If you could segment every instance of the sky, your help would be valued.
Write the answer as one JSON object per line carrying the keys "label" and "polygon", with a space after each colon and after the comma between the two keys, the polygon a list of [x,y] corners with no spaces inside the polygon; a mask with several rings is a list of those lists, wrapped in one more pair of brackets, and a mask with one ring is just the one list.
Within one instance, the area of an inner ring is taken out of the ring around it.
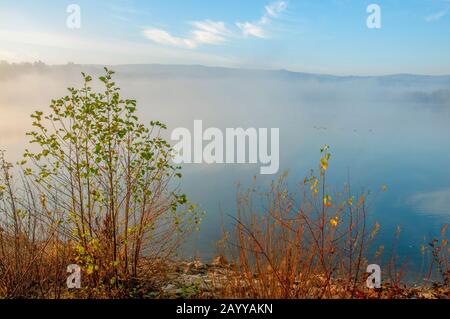
{"label": "sky", "polygon": [[[210,66],[269,69],[285,69],[296,71],[345,75],[372,75],[406,73],[438,75],[450,73],[450,0],[320,0],[254,0],[250,1],[232,0],[167,0],[163,1],[103,0],[92,1],[84,0],[57,1],[53,0],[0,0],[0,60],[11,62],[30,62],[39,60],[49,64],[64,64],[70,62],[84,64],[136,64],[147,63],[170,64],[198,64]],[[370,4],[378,4],[380,28],[368,28],[367,20],[375,11],[366,12]]]}

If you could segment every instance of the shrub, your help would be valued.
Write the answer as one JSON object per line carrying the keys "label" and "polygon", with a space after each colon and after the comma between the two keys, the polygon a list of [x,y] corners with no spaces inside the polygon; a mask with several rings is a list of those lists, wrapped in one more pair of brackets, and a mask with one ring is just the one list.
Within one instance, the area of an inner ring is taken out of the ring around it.
{"label": "shrub", "polygon": [[348,184],[343,194],[332,195],[326,184],[326,176],[330,158],[329,147],[325,146],[321,151],[322,155],[317,176],[313,170],[304,181],[300,196],[288,190],[287,181],[287,174],[282,175],[267,192],[260,192],[254,188],[238,192],[236,223],[232,234],[226,233],[220,247],[223,255],[231,259],[232,268],[229,275],[231,279],[221,284],[225,287],[224,297],[263,298],[311,298],[352,297],[365,287],[367,262],[366,257],[368,249],[380,227],[377,222],[370,230],[366,222],[368,192],[356,197],[352,194]]}
{"label": "shrub", "polygon": [[84,83],[80,89],[69,88],[70,95],[51,101],[49,114],[37,110],[33,115],[33,131],[27,133],[31,138],[32,150],[26,150],[20,165],[23,171],[23,183],[27,186],[22,198],[16,201],[28,200],[24,211],[15,205],[17,196],[6,188],[9,198],[8,230],[7,234],[17,241],[15,253],[22,251],[20,244],[23,231],[18,215],[24,214],[26,220],[35,220],[44,227],[39,234],[42,238],[40,242],[54,241],[56,237],[61,245],[54,248],[58,251],[63,246],[69,246],[72,253],[71,261],[83,268],[83,283],[89,296],[122,296],[123,289],[134,288],[140,280],[154,270],[157,259],[167,258],[173,254],[185,235],[200,223],[200,216],[195,206],[189,203],[185,194],[181,193],[176,180],[181,178],[180,167],[172,164],[173,150],[161,133],[167,127],[159,121],[150,122],[150,126],[143,125],[136,115],[136,100],[122,99],[118,88],[113,80],[113,72],[105,68],[105,75],[98,78],[104,87],[104,92],[96,92],[91,88],[92,77],[83,73]]}

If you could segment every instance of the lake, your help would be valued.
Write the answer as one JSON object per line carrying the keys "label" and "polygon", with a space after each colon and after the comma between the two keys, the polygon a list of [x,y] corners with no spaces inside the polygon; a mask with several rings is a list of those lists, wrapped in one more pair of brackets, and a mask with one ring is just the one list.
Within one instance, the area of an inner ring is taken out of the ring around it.
{"label": "lake", "polygon": [[[301,183],[311,168],[317,168],[320,156],[319,149],[326,144],[330,145],[332,154],[328,176],[330,189],[342,190],[349,177],[354,191],[373,190],[373,197],[369,220],[381,223],[378,241],[390,246],[398,224],[402,228],[398,251],[402,257],[410,256],[410,265],[416,267],[420,262],[420,244],[438,235],[443,224],[450,222],[450,150],[448,141],[450,136],[450,76],[397,75],[373,77],[341,77],[290,72],[282,70],[265,71],[212,68],[199,66],[123,65],[112,67],[117,73],[117,81],[124,95],[138,100],[138,111],[143,121],[160,120],[168,125],[168,132],[177,127],[193,128],[194,120],[202,120],[205,127],[230,128],[280,128],[280,174],[288,169],[290,185]],[[25,147],[25,133],[31,122],[28,115],[33,111],[45,109],[51,99],[64,95],[66,86],[80,86],[82,70],[95,76],[101,74],[101,67],[91,66],[68,65],[64,66],[18,67],[0,68],[0,148],[8,149],[9,159],[17,159]],[[221,238],[222,214],[225,226],[231,223],[235,207],[236,183],[240,182],[244,187],[252,184],[254,174],[262,190],[277,176],[259,174],[260,164],[185,164],[183,170],[184,176],[181,186],[192,201],[198,203],[206,213],[200,232],[194,234],[184,252],[187,256],[196,255],[208,260],[215,253],[215,241]],[[387,185],[387,191],[379,192],[382,185]]]}

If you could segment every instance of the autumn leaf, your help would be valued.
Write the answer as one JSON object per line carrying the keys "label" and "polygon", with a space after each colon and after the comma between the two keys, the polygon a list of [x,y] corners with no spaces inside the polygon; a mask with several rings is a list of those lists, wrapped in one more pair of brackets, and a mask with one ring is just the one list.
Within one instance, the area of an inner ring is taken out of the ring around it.
{"label": "autumn leaf", "polygon": [[332,206],[331,205],[331,200],[332,200],[331,196],[327,195],[325,196],[323,202],[324,200],[324,205],[328,207]]}
{"label": "autumn leaf", "polygon": [[338,226],[339,222],[339,218],[337,215],[335,218],[331,218],[330,222],[331,226],[336,227]]}

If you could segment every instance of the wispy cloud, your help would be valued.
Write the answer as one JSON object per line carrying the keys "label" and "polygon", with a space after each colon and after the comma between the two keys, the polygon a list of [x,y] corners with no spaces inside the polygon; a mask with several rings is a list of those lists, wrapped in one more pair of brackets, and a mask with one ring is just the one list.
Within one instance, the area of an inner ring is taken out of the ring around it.
{"label": "wispy cloud", "polygon": [[221,44],[226,41],[227,37],[231,35],[231,33],[226,27],[224,22],[216,22],[207,20],[205,21],[200,21],[192,22],[191,24],[195,29],[191,32],[193,40],[197,43],[210,44]]}
{"label": "wispy cloud", "polygon": [[265,7],[265,11],[262,17],[256,22],[237,22],[236,25],[241,29],[243,36],[251,36],[261,38],[266,38],[267,36],[265,29],[265,26],[271,23],[272,20],[278,18],[282,12],[287,9],[287,2],[281,0],[271,3]]}
{"label": "wispy cloud", "polygon": [[279,16],[281,12],[282,12],[287,9],[287,3],[284,1],[277,1],[275,2],[270,4],[265,7],[266,12],[265,16],[275,18]]}
{"label": "wispy cloud", "polygon": [[432,22],[440,20],[442,17],[446,16],[449,10],[450,9],[445,9],[438,12],[432,14],[425,17],[425,21],[428,22]]}
{"label": "wispy cloud", "polygon": [[244,36],[252,36],[260,38],[265,38],[266,36],[265,32],[262,26],[258,23],[252,23],[248,22],[240,23],[239,22],[235,24],[241,29]]}
{"label": "wispy cloud", "polygon": [[[223,66],[236,64],[235,59],[214,54],[191,50],[187,51],[172,50],[164,46],[123,40],[119,41],[99,38],[89,38],[70,33],[56,33],[33,31],[19,31],[0,29],[0,42],[3,46],[0,50],[0,60],[6,60],[10,62],[19,62],[40,60],[52,63],[66,63],[70,61],[77,63],[98,64],[106,65],[111,64],[136,63],[178,63],[182,60],[187,64],[194,64],[217,65]],[[68,58],[63,54],[67,52],[75,53]]]}
{"label": "wispy cloud", "polygon": [[193,28],[188,37],[177,37],[164,30],[152,28],[144,30],[143,33],[145,37],[154,42],[160,44],[185,48],[193,49],[197,47],[201,44],[216,45],[221,44],[227,40],[231,33],[226,27],[224,22],[218,21],[204,20],[206,21],[195,21],[190,23]]}
{"label": "wispy cloud", "polygon": [[[218,21],[205,20],[190,22],[192,28],[186,36],[177,36],[165,30],[157,28],[148,28],[142,31],[143,35],[148,39],[158,44],[182,48],[194,49],[201,45],[221,45],[231,38],[236,36],[236,32],[229,31],[224,21]],[[273,20],[279,18],[280,14],[287,9],[287,2],[279,0],[266,5],[264,9],[264,13],[258,21],[254,22],[236,22],[235,24],[239,29],[240,33],[245,37],[267,38],[265,26],[269,25]]]}
{"label": "wispy cloud", "polygon": [[443,9],[427,16],[423,18],[427,22],[434,22],[439,20],[447,15],[450,11],[450,0],[443,0],[444,4],[446,7]]}
{"label": "wispy cloud", "polygon": [[141,14],[142,12],[129,6],[124,5],[108,4],[108,8],[112,11],[116,13],[135,14]]}
{"label": "wispy cloud", "polygon": [[126,5],[126,2],[121,5],[111,3],[107,5],[108,13],[109,17],[118,20],[131,24],[133,24],[136,19],[136,17],[144,17],[151,18],[151,14],[147,11],[134,9],[134,8],[129,5]]}
{"label": "wispy cloud", "polygon": [[179,47],[190,48],[194,48],[198,45],[194,41],[190,39],[177,37],[172,35],[168,32],[160,29],[147,29],[143,31],[144,36],[150,40],[158,44],[174,46]]}

